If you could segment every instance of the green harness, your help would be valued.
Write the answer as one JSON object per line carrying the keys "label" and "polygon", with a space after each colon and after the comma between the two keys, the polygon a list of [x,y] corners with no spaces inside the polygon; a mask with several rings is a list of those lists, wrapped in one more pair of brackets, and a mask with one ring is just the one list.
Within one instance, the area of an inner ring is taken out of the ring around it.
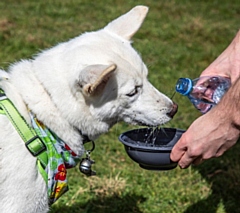
{"label": "green harness", "polygon": [[3,90],[0,89],[0,114],[6,115],[21,137],[24,142],[26,147],[30,152],[33,156],[37,158],[37,163],[38,169],[46,183],[48,189],[49,203],[50,204],[54,203],[56,200],[68,190],[67,177],[67,168],[71,168],[75,166],[79,161],[79,157],[59,138],[54,134],[40,122],[30,113],[32,128],[27,124],[25,120],[19,113],[12,103],[6,96]]}
{"label": "green harness", "polygon": [[12,103],[6,96],[3,90],[0,89],[0,114],[2,114],[6,115],[11,122],[12,124],[18,132],[24,142],[26,147],[29,151],[34,157],[37,157],[37,163],[39,171],[46,182],[47,182],[47,175],[45,171],[48,161],[48,156],[46,151],[46,147],[44,143],[41,139],[36,133],[33,128],[30,127],[19,113]]}

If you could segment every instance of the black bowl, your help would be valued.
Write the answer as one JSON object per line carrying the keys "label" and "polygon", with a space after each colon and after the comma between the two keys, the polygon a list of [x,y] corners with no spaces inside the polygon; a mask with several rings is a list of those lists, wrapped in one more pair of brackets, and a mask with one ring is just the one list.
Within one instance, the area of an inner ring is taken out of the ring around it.
{"label": "black bowl", "polygon": [[158,129],[148,128],[143,128],[141,129],[137,129],[129,131],[123,133],[119,136],[119,140],[124,144],[126,152],[131,159],[139,164],[143,168],[149,170],[168,170],[173,169],[177,166],[177,162],[172,162],[170,158],[170,154],[173,147],[180,138],[185,131],[180,129],[170,128],[162,128]]}

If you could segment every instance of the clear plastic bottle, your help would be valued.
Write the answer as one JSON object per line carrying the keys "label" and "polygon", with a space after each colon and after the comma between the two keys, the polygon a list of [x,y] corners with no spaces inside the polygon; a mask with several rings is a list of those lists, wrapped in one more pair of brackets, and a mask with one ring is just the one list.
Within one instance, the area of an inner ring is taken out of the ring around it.
{"label": "clear plastic bottle", "polygon": [[229,78],[218,76],[202,76],[204,77],[197,78],[193,80],[192,80],[188,78],[179,78],[176,84],[176,91],[185,96],[187,96],[194,106],[200,111],[204,114],[204,113],[208,112],[211,108],[217,104],[229,88],[231,84],[231,82]]}

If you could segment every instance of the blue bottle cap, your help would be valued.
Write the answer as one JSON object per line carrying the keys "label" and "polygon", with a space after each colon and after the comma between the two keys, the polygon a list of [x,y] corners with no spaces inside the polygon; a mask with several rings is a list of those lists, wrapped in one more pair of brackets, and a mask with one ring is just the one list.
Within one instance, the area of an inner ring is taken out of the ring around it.
{"label": "blue bottle cap", "polygon": [[179,78],[176,84],[176,91],[183,95],[185,95],[185,96],[189,94],[192,89],[193,84],[191,79],[187,78]]}

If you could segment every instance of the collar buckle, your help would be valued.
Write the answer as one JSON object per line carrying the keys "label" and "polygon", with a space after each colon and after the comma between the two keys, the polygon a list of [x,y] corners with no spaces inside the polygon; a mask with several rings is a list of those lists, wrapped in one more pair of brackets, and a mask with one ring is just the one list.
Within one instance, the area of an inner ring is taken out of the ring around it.
{"label": "collar buckle", "polygon": [[45,144],[44,143],[38,135],[35,136],[26,142],[25,145],[26,147],[33,156],[36,157],[46,150],[47,149]]}

